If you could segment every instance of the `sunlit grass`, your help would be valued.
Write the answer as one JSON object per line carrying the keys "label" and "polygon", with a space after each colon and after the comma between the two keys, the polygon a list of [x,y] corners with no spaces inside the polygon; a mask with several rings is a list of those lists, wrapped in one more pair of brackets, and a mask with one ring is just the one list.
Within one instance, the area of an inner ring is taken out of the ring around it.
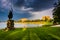
{"label": "sunlit grass", "polygon": [[39,22],[19,22],[17,23],[24,24],[53,24],[53,22],[45,21],[41,21]]}
{"label": "sunlit grass", "polygon": [[24,31],[28,28],[23,28],[23,32]]}
{"label": "sunlit grass", "polygon": [[40,27],[32,28],[28,28],[24,27],[26,28],[16,28],[15,30],[7,31],[7,32],[0,30],[0,40],[60,40],[60,28],[56,27]]}

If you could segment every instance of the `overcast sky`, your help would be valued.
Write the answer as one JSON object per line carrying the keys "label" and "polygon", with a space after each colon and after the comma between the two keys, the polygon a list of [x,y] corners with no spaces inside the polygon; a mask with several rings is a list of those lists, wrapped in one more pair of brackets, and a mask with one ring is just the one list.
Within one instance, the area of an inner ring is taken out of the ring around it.
{"label": "overcast sky", "polygon": [[43,15],[44,16],[50,16],[52,19],[53,16],[52,15],[53,11],[52,13],[53,7],[55,2],[57,2],[57,0],[0,0],[0,19],[1,21],[5,21],[8,20],[8,16],[9,10],[10,10],[12,5],[13,10],[13,16],[14,14],[13,18],[14,20],[18,20],[22,18],[35,19],[41,19]]}

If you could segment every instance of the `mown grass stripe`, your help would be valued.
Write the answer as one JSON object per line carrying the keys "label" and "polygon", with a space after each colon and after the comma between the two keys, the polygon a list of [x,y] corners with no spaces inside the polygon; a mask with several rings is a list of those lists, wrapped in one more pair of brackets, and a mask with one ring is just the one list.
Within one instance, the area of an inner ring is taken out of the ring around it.
{"label": "mown grass stripe", "polygon": [[[6,40],[10,39],[9,40],[11,39],[12,40],[18,39],[22,39],[23,37],[24,35],[25,37],[25,31],[19,30],[15,31],[9,33],[11,34],[8,34],[5,38],[5,40]],[[8,39],[7,39],[7,38],[8,38]]]}
{"label": "mown grass stripe", "polygon": [[[41,40],[38,35],[34,32],[35,30],[34,29],[30,29],[30,38],[32,38],[33,40]],[[33,37],[35,37],[33,38]],[[35,39],[34,39],[35,38]]]}
{"label": "mown grass stripe", "polygon": [[[60,40],[59,33],[60,33],[59,29],[60,30],[60,28],[51,28],[51,27],[50,28],[42,27],[42,28],[27,28],[27,29],[24,29],[24,32],[23,29],[17,29],[12,31],[4,32],[4,31],[0,31],[1,33],[0,33],[0,40]],[[57,34],[56,32],[58,32]],[[56,34],[56,35],[53,34]],[[8,36],[6,37],[6,36]],[[56,35],[57,35],[57,36]]]}
{"label": "mown grass stripe", "polygon": [[52,37],[57,39],[60,40],[60,37],[57,36],[53,34],[49,33],[48,35],[52,36]]}

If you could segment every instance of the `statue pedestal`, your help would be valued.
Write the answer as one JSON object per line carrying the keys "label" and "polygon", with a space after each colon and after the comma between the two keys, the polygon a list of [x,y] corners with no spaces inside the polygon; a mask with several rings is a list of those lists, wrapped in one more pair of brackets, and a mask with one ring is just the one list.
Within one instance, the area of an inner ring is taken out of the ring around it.
{"label": "statue pedestal", "polygon": [[14,30],[14,20],[8,20],[7,22],[7,26],[6,30]]}

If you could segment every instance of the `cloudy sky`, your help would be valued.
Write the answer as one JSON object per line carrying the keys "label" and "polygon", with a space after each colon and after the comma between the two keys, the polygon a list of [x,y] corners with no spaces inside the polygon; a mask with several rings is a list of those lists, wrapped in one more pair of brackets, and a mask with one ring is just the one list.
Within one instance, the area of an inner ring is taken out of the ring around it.
{"label": "cloudy sky", "polygon": [[14,14],[13,18],[14,20],[18,20],[22,18],[35,19],[41,19],[43,15],[44,16],[50,16],[52,19],[53,15],[52,17],[52,11],[54,7],[53,8],[54,5],[53,4],[58,1],[56,0],[0,0],[0,19],[1,21],[5,21],[8,20],[8,15],[9,11],[11,8],[12,6],[13,10],[13,16]]}

